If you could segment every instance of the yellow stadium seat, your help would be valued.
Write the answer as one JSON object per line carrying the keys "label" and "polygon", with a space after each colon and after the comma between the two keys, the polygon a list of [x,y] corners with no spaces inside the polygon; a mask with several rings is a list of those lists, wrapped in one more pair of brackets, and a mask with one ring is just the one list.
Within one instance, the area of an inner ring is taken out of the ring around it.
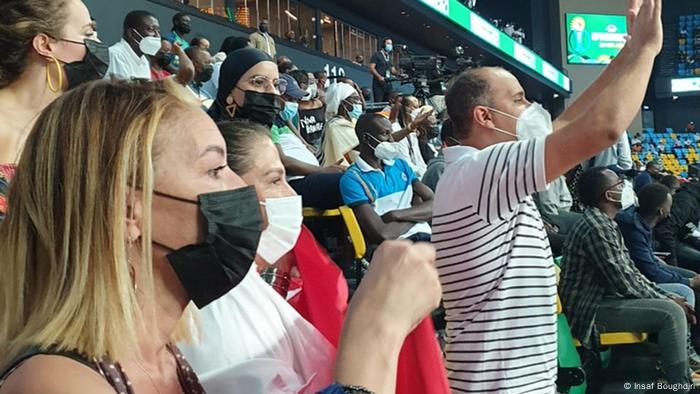
{"label": "yellow stadium seat", "polygon": [[[648,333],[617,332],[614,333],[604,333],[600,334],[600,344],[603,346],[611,346],[631,344],[636,344],[645,342],[648,338]],[[576,347],[580,347],[582,345],[578,339],[574,339]]]}
{"label": "yellow stadium seat", "polygon": [[342,206],[336,209],[323,210],[312,208],[303,208],[303,216],[306,218],[342,218],[349,235],[354,251],[354,257],[357,261],[363,259],[366,253],[366,244],[358,222],[351,208],[347,206]]}
{"label": "yellow stadium seat", "polygon": [[[648,338],[648,333],[619,332],[612,332],[610,333],[600,333],[600,342],[602,346],[611,346],[644,343]],[[557,294],[557,314],[561,314],[563,309],[559,296]],[[578,339],[574,338],[574,343],[577,348],[583,345],[581,343]]]}

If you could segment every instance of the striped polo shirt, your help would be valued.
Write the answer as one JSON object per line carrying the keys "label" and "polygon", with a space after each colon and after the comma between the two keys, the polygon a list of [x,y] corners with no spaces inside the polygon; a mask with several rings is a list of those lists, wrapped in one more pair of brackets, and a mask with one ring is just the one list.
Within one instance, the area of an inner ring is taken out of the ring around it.
{"label": "striped polo shirt", "polygon": [[537,139],[496,144],[483,150],[460,146],[445,149],[446,169],[437,187],[434,203],[433,230],[432,240],[437,250],[437,265],[443,289],[443,300],[446,311],[447,332],[446,345],[448,378],[453,392],[490,393],[554,393],[557,370],[556,305],[556,282],[552,255],[542,220],[530,195],[546,189],[544,159],[545,137]]}

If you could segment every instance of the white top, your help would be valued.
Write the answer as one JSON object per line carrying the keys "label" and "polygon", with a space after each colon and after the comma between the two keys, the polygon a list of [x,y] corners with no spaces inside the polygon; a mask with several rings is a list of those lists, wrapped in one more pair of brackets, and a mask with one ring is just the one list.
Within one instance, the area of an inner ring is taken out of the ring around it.
{"label": "white top", "polygon": [[410,133],[407,137],[398,142],[398,146],[402,157],[406,160],[413,170],[420,181],[427,170],[427,165],[424,160],[421,153],[418,138],[415,133]]}
{"label": "white top", "polygon": [[148,58],[144,55],[138,57],[126,40],[122,39],[109,48],[110,63],[104,78],[109,79],[112,77],[122,80],[139,79],[151,80],[151,70]]}
{"label": "white top", "polygon": [[[427,169],[427,165],[424,160],[420,151],[420,147],[417,135],[413,132],[404,138],[396,143],[399,149],[401,155],[400,158],[404,159],[409,164],[419,180],[421,180]],[[392,125],[392,131],[396,132],[402,129],[398,122],[394,122]]]}
{"label": "white top", "polygon": [[[335,361],[335,349],[318,330],[307,321],[260,277],[253,266],[241,283],[227,294],[204,308],[200,311],[201,331],[201,341],[196,345],[178,343],[179,347],[194,369],[208,394],[230,393],[231,387],[235,387],[237,392],[252,394],[283,393],[295,393],[302,387],[310,387],[309,392],[315,392],[332,383],[332,374]],[[235,382],[234,386],[228,385],[228,390],[215,390],[214,387],[226,387],[222,382]],[[287,388],[282,391],[275,388]]]}
{"label": "white top", "polygon": [[[318,159],[294,133],[290,131],[290,132],[279,134],[279,142],[283,152],[287,156],[298,160],[310,165],[320,166]],[[287,181],[305,178],[302,176],[290,176],[287,177]]]}
{"label": "white top", "polygon": [[200,89],[205,92],[209,97],[211,99],[216,99],[218,92],[218,90],[221,66],[222,66],[223,62],[216,62],[213,66],[213,71],[211,79],[203,84]]}
{"label": "white top", "polygon": [[452,392],[525,393],[554,393],[557,370],[556,305],[556,280],[551,251],[542,220],[530,195],[535,192],[546,190],[545,163],[545,137],[536,139],[496,144],[483,150],[462,146],[446,148],[444,152],[447,167],[437,186],[434,204],[432,241],[437,251],[437,266],[443,288],[443,299],[446,312],[446,366]]}

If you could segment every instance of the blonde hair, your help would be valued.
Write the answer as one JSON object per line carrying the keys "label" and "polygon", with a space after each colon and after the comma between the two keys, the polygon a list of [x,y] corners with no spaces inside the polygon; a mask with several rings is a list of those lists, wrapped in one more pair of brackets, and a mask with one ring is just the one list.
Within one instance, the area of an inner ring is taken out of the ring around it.
{"label": "blonde hair", "polygon": [[27,346],[75,351],[92,358],[118,360],[138,349],[137,329],[143,318],[136,296],[127,260],[126,224],[128,196],[140,189],[143,201],[141,256],[143,264],[136,264],[137,274],[145,284],[144,299],[154,301],[150,222],[156,148],[161,146],[159,130],[172,128],[174,118],[185,109],[196,107],[182,101],[182,88],[167,80],[161,83],[98,82],[82,85],[62,96],[47,107],[37,121],[28,138],[8,195],[8,213],[0,228],[3,273],[0,277],[0,366],[7,363]]}

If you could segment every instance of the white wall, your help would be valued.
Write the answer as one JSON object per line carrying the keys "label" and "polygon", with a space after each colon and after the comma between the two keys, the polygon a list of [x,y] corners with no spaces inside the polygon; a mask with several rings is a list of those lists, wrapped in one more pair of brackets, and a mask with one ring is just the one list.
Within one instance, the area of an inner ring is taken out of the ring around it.
{"label": "white wall", "polygon": [[[567,69],[569,76],[572,80],[573,90],[571,98],[566,101],[567,105],[589,86],[600,74],[603,70],[605,66],[591,65],[575,65],[567,64],[567,53],[566,44],[567,40],[566,31],[566,13],[587,13],[614,14],[625,15],[629,0],[560,0],[559,3],[560,8],[561,44],[562,61],[563,67]],[[641,131],[642,125],[641,110],[637,115],[628,129],[632,132]],[[619,98],[624,100],[624,95]]]}

